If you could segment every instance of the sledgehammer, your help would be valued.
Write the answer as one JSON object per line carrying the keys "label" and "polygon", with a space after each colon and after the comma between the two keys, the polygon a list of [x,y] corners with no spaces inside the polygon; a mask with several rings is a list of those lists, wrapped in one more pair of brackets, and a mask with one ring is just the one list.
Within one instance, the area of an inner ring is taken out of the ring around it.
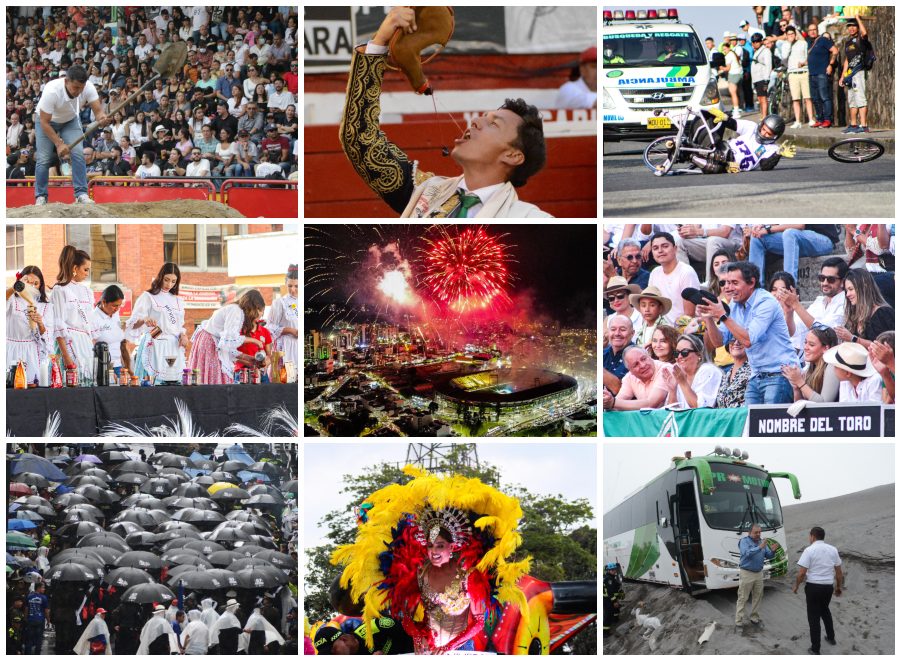
{"label": "sledgehammer", "polygon": [[[110,117],[133,101],[146,89],[154,84],[156,80],[162,77],[170,77],[179,71],[185,65],[188,50],[187,42],[179,41],[173,43],[162,52],[156,63],[152,67],[156,74],[142,86],[123,101],[116,107],[107,113]],[[67,146],[71,150],[99,128],[100,122],[94,121],[87,128],[83,135]]]}

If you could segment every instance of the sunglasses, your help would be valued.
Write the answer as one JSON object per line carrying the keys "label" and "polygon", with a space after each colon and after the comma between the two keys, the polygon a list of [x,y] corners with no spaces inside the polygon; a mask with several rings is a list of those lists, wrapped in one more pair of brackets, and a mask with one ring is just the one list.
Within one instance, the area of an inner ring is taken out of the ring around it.
{"label": "sunglasses", "polygon": [[640,260],[640,254],[636,254],[634,255],[624,255],[620,257],[628,261],[636,261]]}
{"label": "sunglasses", "polygon": [[825,324],[821,322],[814,322],[814,323],[811,327],[812,329],[825,330],[826,330],[831,328]]}
{"label": "sunglasses", "polygon": [[832,276],[818,275],[818,281],[822,283],[823,282],[828,282],[831,284],[841,279],[837,276]]}
{"label": "sunglasses", "polygon": [[699,353],[695,350],[683,349],[684,350],[679,350],[674,352],[675,356],[684,358],[691,354],[692,353]]}
{"label": "sunglasses", "polygon": [[720,287],[724,287],[727,281],[723,280],[719,280],[718,282]]}
{"label": "sunglasses", "polygon": [[612,294],[607,297],[608,301],[617,301],[622,300],[628,297],[628,293],[619,293],[615,294]]}

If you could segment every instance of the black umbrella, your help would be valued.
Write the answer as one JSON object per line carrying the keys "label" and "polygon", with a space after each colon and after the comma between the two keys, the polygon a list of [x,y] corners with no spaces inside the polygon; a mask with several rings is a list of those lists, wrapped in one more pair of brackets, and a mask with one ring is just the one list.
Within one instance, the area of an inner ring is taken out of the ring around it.
{"label": "black umbrella", "polygon": [[267,549],[260,545],[248,542],[243,542],[235,545],[234,550],[237,553],[246,558],[251,558],[257,554]]}
{"label": "black umbrella", "polygon": [[269,530],[263,521],[258,519],[253,521],[239,522],[230,519],[219,526],[222,527],[227,527],[240,530],[250,535],[261,534],[269,535]]}
{"label": "black umbrella", "polygon": [[250,498],[250,496],[246,490],[236,487],[227,487],[217,491],[212,496],[213,501],[222,501],[233,502]]}
{"label": "black umbrella", "polygon": [[90,569],[84,564],[72,561],[67,561],[52,566],[48,571],[46,578],[54,584],[61,583],[68,583],[91,582],[99,578],[95,572]]}
{"label": "black umbrella", "polygon": [[119,442],[107,442],[103,443],[100,449],[101,452],[118,451],[128,451],[130,450],[129,446]]}
{"label": "black umbrella", "polygon": [[162,523],[155,528],[155,533],[161,533],[173,530],[184,530],[196,532],[200,532],[192,523],[184,521],[176,520],[172,520]]}
{"label": "black umbrella", "polygon": [[53,481],[62,481],[66,479],[65,474],[50,461],[43,457],[29,453],[16,454],[11,460],[9,468],[9,473],[14,476],[26,472],[35,473]]}
{"label": "black umbrella", "polygon": [[199,475],[192,480],[196,484],[207,487],[215,483],[217,480],[211,477],[211,475]]}
{"label": "black umbrella", "polygon": [[82,513],[90,516],[97,520],[101,521],[106,518],[104,512],[98,507],[90,503],[77,503],[66,507],[61,513],[61,517],[69,515],[73,513]]}
{"label": "black umbrella", "polygon": [[90,521],[78,521],[80,522],[70,523],[57,529],[54,534],[59,537],[83,537],[95,533],[101,532],[103,529],[98,523]]}
{"label": "black umbrella", "polygon": [[227,567],[228,571],[238,572],[249,568],[256,569],[263,568],[272,569],[276,569],[275,565],[265,560],[248,557],[236,559],[232,564]]}
{"label": "black umbrella", "polygon": [[224,550],[211,553],[206,556],[207,558],[215,567],[224,568],[229,566],[236,560],[240,559],[243,556],[235,551]]}
{"label": "black umbrella", "polygon": [[279,507],[283,506],[284,502],[279,500],[268,494],[257,494],[244,501],[244,506],[261,508],[266,507]]}
{"label": "black umbrella", "polygon": [[229,586],[221,581],[216,575],[202,569],[191,571],[180,574],[171,584],[177,586],[180,582],[186,589],[205,591],[209,591],[227,588]]}
{"label": "black umbrella", "polygon": [[132,461],[130,457],[125,452],[118,450],[110,450],[101,453],[100,458],[104,464],[118,464],[120,465]]}
{"label": "black umbrella", "polygon": [[156,468],[146,462],[132,460],[128,460],[116,466],[113,472],[115,474],[130,472],[140,473],[148,475],[153,475],[157,473]]}
{"label": "black umbrella", "polygon": [[70,548],[56,554],[50,561],[50,566],[68,561],[74,561],[84,564],[88,561],[99,564],[102,568],[103,559],[97,551],[99,550],[96,547],[92,548]]}
{"label": "black umbrella", "polygon": [[243,510],[236,510],[226,514],[226,519],[230,521],[259,523],[265,530],[265,522],[259,515]]}
{"label": "black umbrella", "polygon": [[128,472],[130,473],[122,473],[113,478],[112,481],[119,484],[140,485],[144,484],[149,479],[149,476],[139,473]]}
{"label": "black umbrella", "polygon": [[148,494],[159,497],[171,495],[175,485],[166,477],[155,477],[148,480],[141,485],[140,490],[141,493]]}
{"label": "black umbrella", "polygon": [[60,513],[58,517],[59,521],[66,524],[75,523],[82,521],[86,521],[98,524],[100,520],[93,513],[82,510],[72,510]]}
{"label": "black umbrella", "polygon": [[42,489],[47,489],[50,485],[50,481],[42,475],[30,472],[23,472],[16,475],[16,481],[22,483]]}
{"label": "black umbrella", "polygon": [[[111,477],[107,471],[94,465],[94,467],[85,469],[79,472],[78,475],[87,476],[98,477],[102,479],[107,482],[111,481]],[[70,478],[76,476],[70,476]]]}
{"label": "black umbrella", "polygon": [[187,468],[196,468],[194,463],[190,458],[170,453],[161,453],[152,457],[152,463],[159,466],[182,469]]}
{"label": "black umbrella", "polygon": [[221,513],[211,510],[206,510],[194,508],[189,508],[176,511],[173,515],[173,520],[186,522],[194,524],[198,523],[213,524],[217,524],[225,521],[225,517]]}
{"label": "black umbrella", "polygon": [[114,492],[110,490],[101,488],[95,485],[88,485],[75,488],[75,492],[85,496],[91,502],[97,504],[111,504],[119,501],[120,497]]}
{"label": "black umbrella", "polygon": [[252,534],[248,540],[251,545],[256,545],[262,548],[269,549],[275,549],[276,547],[275,543],[272,538],[267,535]]}
{"label": "black umbrella", "polygon": [[125,541],[131,548],[141,550],[149,550],[156,544],[157,540],[156,534],[145,531],[131,532],[126,536]]}
{"label": "black umbrella", "polygon": [[281,475],[281,468],[270,462],[256,462],[243,470],[245,470],[253,472],[262,473],[270,477],[277,477]]}
{"label": "black umbrella", "polygon": [[160,544],[179,538],[203,539],[201,535],[197,530],[186,528],[180,528],[176,529],[168,530],[157,535],[157,543]]}
{"label": "black umbrella", "polygon": [[195,468],[199,470],[209,471],[213,471],[217,468],[217,463],[211,460],[207,459],[199,459],[201,460],[194,459],[194,464]]}
{"label": "black umbrella", "polygon": [[239,587],[256,590],[269,589],[288,583],[288,576],[283,572],[275,568],[259,567],[251,567],[235,572],[235,576]]}
{"label": "black umbrella", "polygon": [[[244,470],[248,470],[246,462],[235,460],[229,460],[222,463],[218,466],[218,471],[226,473],[236,473]],[[212,474],[215,478],[216,473]]]}
{"label": "black umbrella", "polygon": [[234,572],[232,572],[218,567],[213,569],[207,569],[206,571],[218,577],[220,581],[228,587],[238,587],[238,582]]}
{"label": "black umbrella", "polygon": [[183,565],[180,565],[169,567],[168,570],[166,582],[173,585],[176,578],[184,573],[197,570],[198,568],[193,565],[187,564]]}
{"label": "black umbrella", "polygon": [[245,541],[249,539],[250,535],[242,530],[228,527],[224,528],[220,527],[212,532],[208,539],[212,541],[221,542],[232,543],[240,541]]}
{"label": "black umbrella", "polygon": [[162,563],[159,557],[155,554],[144,551],[131,551],[124,554],[118,558],[115,564],[118,567],[133,567],[146,570],[149,569],[158,569],[162,567]]}
{"label": "black umbrella", "polygon": [[298,494],[298,480],[290,480],[282,486],[282,491],[294,494]]}
{"label": "black umbrella", "polygon": [[178,484],[186,483],[190,481],[190,476],[182,470],[177,468],[171,468],[168,467],[160,469],[159,474],[160,476],[164,476]]}
{"label": "black umbrella", "polygon": [[193,482],[181,484],[175,490],[174,495],[189,498],[204,497],[204,498],[209,496],[207,489],[202,485]]}
{"label": "black umbrella", "polygon": [[148,604],[157,603],[168,603],[175,598],[175,594],[167,587],[163,585],[154,583],[145,583],[131,586],[122,594],[121,599],[122,603]]}
{"label": "black umbrella", "polygon": [[150,509],[145,511],[153,518],[155,522],[154,527],[171,519],[171,516],[163,509]]}
{"label": "black umbrella", "polygon": [[264,550],[254,555],[254,559],[262,559],[281,569],[297,569],[297,561],[287,554],[272,550]]}
{"label": "black umbrella", "polygon": [[189,543],[204,543],[206,540],[189,537],[176,537],[171,539],[166,540],[160,545],[159,550],[162,552],[166,552],[186,547]]}
{"label": "black umbrella", "polygon": [[93,469],[99,469],[95,463],[86,461],[80,461],[70,464],[64,471],[66,475],[71,476],[79,475]]}
{"label": "black umbrella", "polygon": [[279,489],[274,486],[267,484],[256,484],[247,489],[251,496],[267,494],[271,496],[280,502],[284,504],[284,497]]}
{"label": "black umbrella", "polygon": [[224,547],[216,542],[204,540],[193,540],[184,544],[182,548],[200,551],[204,557],[208,557],[212,553],[224,550]]}
{"label": "black umbrella", "polygon": [[87,498],[80,494],[70,492],[56,496],[52,501],[53,506],[65,507],[77,504],[85,504],[89,502]]}
{"label": "black umbrella", "polygon": [[169,509],[180,509],[191,508],[205,510],[218,510],[218,505],[208,497],[193,497],[172,496],[163,499]]}
{"label": "black umbrella", "polygon": [[110,567],[114,566],[115,561],[122,555],[122,550],[115,548],[104,546],[83,546],[82,548],[93,552],[100,560],[103,564]]}
{"label": "black umbrella", "polygon": [[107,481],[99,477],[90,475],[79,475],[70,477],[67,481],[67,486],[76,487],[88,485],[93,485],[106,490],[109,486]]}
{"label": "black umbrella", "polygon": [[129,496],[122,501],[122,506],[127,507],[138,507],[144,509],[154,509],[165,510],[166,507],[162,500],[146,493],[137,493]]}
{"label": "black umbrella", "polygon": [[[211,473],[208,477],[212,478],[214,482],[224,482],[235,483],[239,482],[238,478],[233,474],[229,472],[218,471]],[[197,481],[199,484],[199,478]]]}
{"label": "black umbrella", "polygon": [[195,555],[190,553],[185,549],[181,549],[180,552],[176,552],[171,555],[166,562],[168,565],[189,565],[207,568],[213,568],[212,563],[200,555]]}
{"label": "black umbrella", "polygon": [[153,583],[153,577],[142,569],[137,569],[134,567],[118,567],[103,577],[103,582],[109,585],[114,585],[121,590],[145,583]]}
{"label": "black umbrella", "polygon": [[122,537],[110,532],[100,532],[84,536],[77,545],[80,547],[103,546],[116,549],[124,553],[130,551],[130,547]]}
{"label": "black umbrella", "polygon": [[113,521],[118,522],[131,522],[140,526],[145,529],[157,525],[157,523],[148,511],[143,509],[129,509],[121,512],[114,517]]}
{"label": "black umbrella", "polygon": [[142,527],[135,523],[127,521],[120,522],[114,523],[108,527],[109,532],[113,533],[125,539],[130,534],[137,532],[145,532]]}

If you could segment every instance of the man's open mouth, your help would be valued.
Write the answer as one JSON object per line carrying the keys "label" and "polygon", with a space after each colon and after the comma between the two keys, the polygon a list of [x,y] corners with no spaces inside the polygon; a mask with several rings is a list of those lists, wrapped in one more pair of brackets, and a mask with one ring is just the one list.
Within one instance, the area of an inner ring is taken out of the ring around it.
{"label": "man's open mouth", "polygon": [[467,129],[460,138],[455,139],[455,144],[460,144],[471,139],[471,129]]}

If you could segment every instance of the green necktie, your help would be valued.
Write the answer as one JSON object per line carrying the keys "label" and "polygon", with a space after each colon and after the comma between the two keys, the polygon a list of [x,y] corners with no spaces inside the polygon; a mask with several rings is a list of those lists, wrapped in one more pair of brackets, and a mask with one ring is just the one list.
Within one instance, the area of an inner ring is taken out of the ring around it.
{"label": "green necktie", "polygon": [[455,217],[460,218],[466,218],[468,215],[468,210],[477,204],[481,204],[481,199],[476,195],[467,193],[462,189],[458,189],[457,193],[460,197],[460,205]]}

